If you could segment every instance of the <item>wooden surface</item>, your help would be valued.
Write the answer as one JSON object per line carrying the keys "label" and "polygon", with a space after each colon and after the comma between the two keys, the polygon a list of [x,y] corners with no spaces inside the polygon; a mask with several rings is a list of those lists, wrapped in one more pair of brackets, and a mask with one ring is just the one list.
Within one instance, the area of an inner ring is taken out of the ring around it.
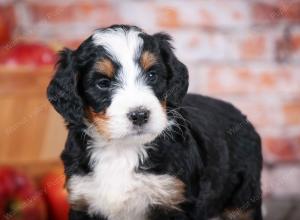
{"label": "wooden surface", "polygon": [[66,130],[62,119],[53,109],[50,105],[46,97],[46,89],[52,74],[52,70],[46,69],[40,69],[42,70],[16,72],[0,70],[0,159],[0,164],[18,165],[29,164],[37,164],[43,162],[51,162],[59,160],[59,156],[64,144],[66,136]]}

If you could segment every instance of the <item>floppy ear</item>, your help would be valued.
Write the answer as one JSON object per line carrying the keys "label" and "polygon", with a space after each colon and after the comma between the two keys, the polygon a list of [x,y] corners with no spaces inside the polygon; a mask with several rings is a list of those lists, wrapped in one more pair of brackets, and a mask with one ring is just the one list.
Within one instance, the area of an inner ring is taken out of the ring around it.
{"label": "floppy ear", "polygon": [[157,33],[152,36],[157,39],[159,43],[159,47],[161,55],[165,64],[167,68],[168,75],[168,79],[167,103],[172,104],[170,105],[176,106],[180,104],[183,98],[187,92],[188,86],[188,71],[185,65],[179,61],[173,52],[173,48],[170,42],[172,38],[168,34],[162,33]]}
{"label": "floppy ear", "polygon": [[77,92],[77,73],[74,68],[73,57],[73,51],[66,48],[60,52],[60,58],[57,64],[57,69],[55,74],[48,87],[47,92],[48,99],[54,107],[58,113],[60,113],[68,123],[72,124],[76,124],[80,123],[84,114],[83,108],[83,104]]}

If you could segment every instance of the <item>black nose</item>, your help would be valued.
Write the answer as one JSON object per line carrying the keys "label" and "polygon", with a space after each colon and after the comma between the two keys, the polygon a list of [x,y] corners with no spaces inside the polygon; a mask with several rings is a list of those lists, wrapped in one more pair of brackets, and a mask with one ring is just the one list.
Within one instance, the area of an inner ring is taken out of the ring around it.
{"label": "black nose", "polygon": [[149,119],[150,111],[146,109],[142,108],[138,108],[128,113],[127,116],[128,117],[130,121],[132,121],[133,124],[136,125],[140,126],[146,123],[147,123],[148,119]]}

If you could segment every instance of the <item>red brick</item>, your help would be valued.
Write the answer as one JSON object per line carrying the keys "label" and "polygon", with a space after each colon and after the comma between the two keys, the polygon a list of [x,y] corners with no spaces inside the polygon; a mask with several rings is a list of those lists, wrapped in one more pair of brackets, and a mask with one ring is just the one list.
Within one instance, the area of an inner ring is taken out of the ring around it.
{"label": "red brick", "polygon": [[235,36],[234,34],[232,37],[232,42],[230,46],[235,52],[235,59],[238,59],[248,61],[256,60],[269,61],[273,61],[275,56],[274,53],[276,43],[276,39],[280,38],[282,36],[282,32],[281,28],[274,28],[270,30],[266,29],[258,29],[254,28],[246,31],[241,32]]}
{"label": "red brick", "polygon": [[178,27],[182,25],[180,19],[179,21],[179,17],[178,12],[176,8],[164,6],[165,7],[158,7],[157,10],[157,24],[161,26],[161,27],[174,28]]}
{"label": "red brick", "polygon": [[291,41],[292,39],[292,45],[293,45],[292,49],[295,50],[300,50],[300,34],[297,34],[293,36],[292,37]]}
{"label": "red brick", "polygon": [[290,41],[291,45],[290,47],[291,49],[291,53],[289,58],[290,60],[298,63],[300,59],[300,28],[299,26],[292,29],[291,28],[290,37]]}
{"label": "red brick", "polygon": [[283,107],[283,111],[285,119],[285,122],[289,125],[299,125],[300,127],[300,96],[299,99],[292,100],[289,102],[284,104]]}
{"label": "red brick", "polygon": [[213,13],[207,9],[199,9],[199,21],[201,25],[201,26],[208,27],[216,27],[217,19],[214,13]]}
{"label": "red brick", "polygon": [[275,77],[272,76],[272,73],[267,72],[263,72],[262,74],[261,72],[260,81],[263,85],[267,87],[271,87],[271,88],[275,86],[277,79],[276,81]]}
{"label": "red brick", "polygon": [[299,22],[300,20],[300,2],[298,1],[284,1],[278,2],[275,1],[273,2],[266,3],[262,2],[258,2],[252,5],[252,13],[253,19],[257,22],[270,23],[281,22],[279,21]]}
{"label": "red brick", "polygon": [[265,154],[268,159],[268,156],[271,160],[274,159],[285,161],[295,160],[297,158],[296,156],[294,147],[290,139],[286,138],[276,137],[267,137],[263,139],[263,145],[265,149]]}
{"label": "red brick", "polygon": [[257,22],[264,22],[272,23],[277,22],[282,18],[279,7],[275,5],[270,4],[268,3],[258,2],[252,5],[252,16],[254,21]]}
{"label": "red brick", "polygon": [[281,2],[279,5],[279,10],[282,18],[290,21],[291,22],[299,22],[300,20],[300,2],[298,1],[289,1],[287,2]]}
{"label": "red brick", "polygon": [[247,38],[242,42],[241,43],[241,54],[242,58],[247,59],[251,59],[259,57],[265,52],[266,48],[266,39],[262,36],[256,36]]}

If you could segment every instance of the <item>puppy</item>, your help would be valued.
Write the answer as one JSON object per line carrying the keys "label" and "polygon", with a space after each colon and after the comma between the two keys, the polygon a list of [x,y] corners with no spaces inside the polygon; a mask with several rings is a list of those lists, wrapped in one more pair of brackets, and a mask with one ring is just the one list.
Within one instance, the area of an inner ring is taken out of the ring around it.
{"label": "puppy", "polygon": [[64,49],[61,53],[56,72],[48,88],[48,98],[54,107],[64,118],[69,131],[62,157],[65,167],[66,181],[71,207],[70,220],[205,220],[216,217],[225,219],[261,220],[261,189],[260,178],[262,165],[261,144],[260,137],[245,116],[230,104],[222,101],[198,95],[186,95],[188,87],[188,69],[174,55],[169,35],[162,33],[149,35],[137,27],[124,25],[116,25],[97,30],[75,50]]}

